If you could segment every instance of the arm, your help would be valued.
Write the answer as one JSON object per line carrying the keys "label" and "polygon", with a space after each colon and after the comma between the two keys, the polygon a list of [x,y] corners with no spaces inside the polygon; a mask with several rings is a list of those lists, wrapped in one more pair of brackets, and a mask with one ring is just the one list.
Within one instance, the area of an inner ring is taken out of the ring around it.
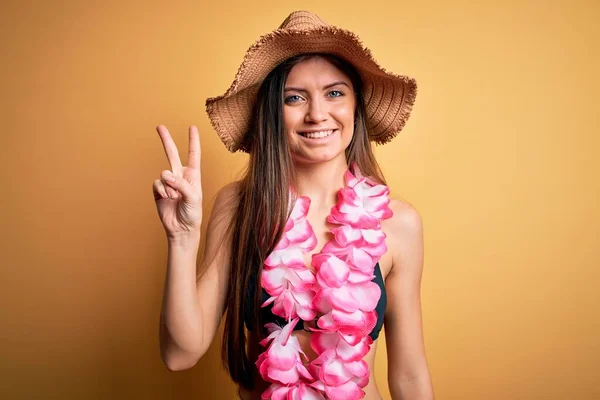
{"label": "arm", "polygon": [[232,214],[232,208],[237,188],[235,184],[230,184],[220,190],[215,201],[206,232],[206,244],[199,276],[196,275],[196,258],[199,246],[200,232],[196,232],[189,235],[168,239],[168,254],[167,273],[165,281],[159,331],[161,358],[169,370],[178,371],[193,367],[208,349],[215,335],[224,311],[229,272],[230,246],[227,235],[227,230]]}
{"label": "arm", "polygon": [[388,222],[388,248],[393,249],[392,260],[392,268],[386,279],[386,288],[388,299],[388,304],[385,316],[385,332],[387,348],[389,388],[393,399],[429,400],[434,398],[432,384],[425,353],[422,325],[422,317],[420,297],[420,288],[423,265],[423,235],[422,222],[417,210],[408,204],[393,200],[389,203],[394,215]]}

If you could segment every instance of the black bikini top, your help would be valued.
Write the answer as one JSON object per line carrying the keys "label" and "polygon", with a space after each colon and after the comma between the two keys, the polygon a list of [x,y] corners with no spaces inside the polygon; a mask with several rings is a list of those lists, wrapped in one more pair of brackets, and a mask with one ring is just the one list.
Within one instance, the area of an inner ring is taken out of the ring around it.
{"label": "black bikini top", "polygon": [[[381,295],[375,310],[377,314],[377,322],[370,335],[373,340],[377,339],[384,323],[384,317],[387,304],[387,299],[385,285],[379,264],[378,262],[373,270],[375,278],[371,281],[375,283],[381,288]],[[244,303],[244,319],[246,327],[250,331],[254,331],[254,321],[252,317],[253,312],[252,301],[256,288],[256,278],[251,275],[248,287],[248,292],[246,298],[250,300]],[[261,315],[263,323],[273,322],[280,326],[284,326],[287,322],[285,319],[276,315],[271,312],[271,306],[261,308]],[[293,330],[304,330],[303,320],[301,318]],[[262,302],[266,301],[270,296],[262,287]]]}

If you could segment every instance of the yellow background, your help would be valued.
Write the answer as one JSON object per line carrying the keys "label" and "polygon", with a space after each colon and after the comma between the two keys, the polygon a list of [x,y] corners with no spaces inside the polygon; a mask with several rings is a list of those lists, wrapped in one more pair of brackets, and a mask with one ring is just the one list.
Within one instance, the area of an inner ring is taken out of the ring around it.
{"label": "yellow background", "polygon": [[[204,110],[204,100],[227,90],[247,48],[262,34],[276,28],[293,9],[309,9],[329,22],[355,31],[387,70],[416,77],[420,88],[412,117],[397,139],[375,150],[394,195],[412,203],[422,214],[425,232],[425,261],[422,296],[426,350],[437,399],[600,399],[598,289],[600,258],[599,178],[600,6],[596,1],[335,1],[220,1],[208,3],[197,1],[36,1],[3,2],[0,10],[2,102],[1,107],[2,217],[0,397],[4,399],[228,399],[235,389],[219,365],[220,337],[193,370],[171,373],[160,362],[157,329],[166,264],[166,239],[152,199],[151,184],[169,165],[154,127],[164,123],[171,131],[186,163],[188,126],[195,123],[201,131],[205,214],[210,211],[217,189],[239,175],[247,157],[228,153],[211,128]],[[376,368],[377,380],[387,400],[385,348],[380,342]]]}

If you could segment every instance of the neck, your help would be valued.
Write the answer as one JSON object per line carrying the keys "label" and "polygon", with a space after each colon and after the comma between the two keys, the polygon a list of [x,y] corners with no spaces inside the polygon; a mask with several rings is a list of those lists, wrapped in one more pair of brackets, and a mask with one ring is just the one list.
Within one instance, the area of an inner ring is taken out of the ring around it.
{"label": "neck", "polygon": [[296,190],[299,196],[306,196],[310,198],[312,204],[321,206],[328,210],[336,201],[337,191],[345,185],[344,179],[344,175],[348,167],[345,157],[339,157],[328,162],[311,164],[296,164],[295,167],[297,182]]}

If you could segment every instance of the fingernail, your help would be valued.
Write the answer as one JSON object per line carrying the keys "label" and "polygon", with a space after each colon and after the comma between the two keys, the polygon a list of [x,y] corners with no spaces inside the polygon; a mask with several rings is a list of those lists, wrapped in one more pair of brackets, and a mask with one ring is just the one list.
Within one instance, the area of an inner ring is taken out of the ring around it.
{"label": "fingernail", "polygon": [[167,172],[165,173],[166,177],[166,181],[167,180],[171,182],[174,182],[175,180],[175,178],[173,174],[169,172]]}

